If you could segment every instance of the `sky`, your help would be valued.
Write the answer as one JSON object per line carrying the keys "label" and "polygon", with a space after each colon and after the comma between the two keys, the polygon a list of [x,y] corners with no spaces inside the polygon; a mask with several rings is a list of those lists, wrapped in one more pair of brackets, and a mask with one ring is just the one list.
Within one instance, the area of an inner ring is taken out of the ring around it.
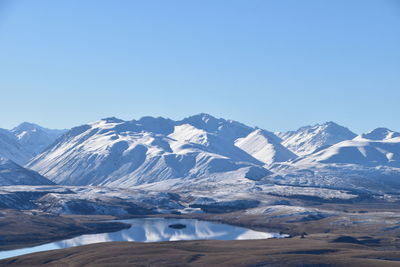
{"label": "sky", "polygon": [[112,116],[127,120],[149,115],[179,119],[198,113],[206,113],[274,131],[283,131],[327,121],[334,121],[360,133],[381,126],[400,131],[400,0],[338,0],[332,1],[310,0],[87,0],[0,0],[0,128],[11,128],[24,121],[34,122],[49,128],[68,128]]}

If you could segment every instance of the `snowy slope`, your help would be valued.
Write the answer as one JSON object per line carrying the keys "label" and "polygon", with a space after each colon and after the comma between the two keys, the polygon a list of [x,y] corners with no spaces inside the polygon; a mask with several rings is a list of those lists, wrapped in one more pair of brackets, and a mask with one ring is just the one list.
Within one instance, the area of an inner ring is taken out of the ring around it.
{"label": "snowy slope", "polygon": [[0,157],[2,157],[10,159],[15,162],[22,164],[26,163],[32,156],[32,154],[19,144],[17,138],[9,131],[4,129],[0,129]]}
{"label": "snowy slope", "polygon": [[269,169],[276,175],[269,180],[271,183],[296,186],[307,187],[330,188],[339,189],[356,190],[362,192],[374,192],[378,193],[391,192],[400,192],[400,168],[385,166],[365,166],[356,164],[309,162],[302,161],[296,163],[286,164],[288,163],[276,164]]}
{"label": "snowy slope", "polygon": [[[29,167],[57,183],[67,185],[105,185],[109,186],[158,190],[187,190],[201,192],[224,192],[228,194],[258,191],[267,192],[272,184],[295,186],[320,187],[331,189],[354,189],[380,192],[400,189],[400,138],[396,132],[381,128],[357,137],[349,130],[332,122],[301,128],[297,131],[276,135],[265,130],[250,127],[235,121],[215,118],[207,114],[200,114],[177,121],[163,118],[145,117],[139,120],[125,121],[115,118],[108,118],[89,124],[76,127],[67,132],[43,152],[28,163]],[[298,157],[290,150],[296,151],[303,156]]]}
{"label": "snowy slope", "polygon": [[[299,163],[306,162],[311,162],[349,164],[356,164],[364,166],[388,166],[400,168],[400,137],[388,139],[386,139],[387,135],[379,135],[378,139],[376,135],[365,134],[355,138],[352,140],[344,141],[310,155],[304,159],[300,160]],[[372,140],[361,137],[366,137],[373,138]],[[392,133],[388,136],[391,137]]]}
{"label": "snowy slope", "polygon": [[54,183],[37,173],[33,171],[24,168],[10,160],[4,158],[0,158],[0,186],[17,185],[50,185]]}
{"label": "snowy slope", "polygon": [[312,153],[318,150],[345,140],[350,140],[357,136],[348,129],[333,122],[326,122],[328,123],[319,124],[312,126],[308,126],[300,128],[296,131],[292,131],[284,133],[279,132],[275,134],[283,140],[282,145],[283,145],[296,154],[300,156],[304,156]]}
{"label": "snowy slope", "polygon": [[39,154],[41,152],[48,146],[64,133],[67,131],[65,130],[58,130],[48,129],[32,123],[24,122],[11,130],[11,133],[13,133],[17,139],[19,144],[24,147],[25,150],[29,151],[30,154],[35,155]]}
{"label": "snowy slope", "polygon": [[261,129],[256,129],[244,138],[240,138],[235,141],[235,145],[262,162],[268,164],[275,162],[284,162],[298,157],[292,152],[285,147],[281,145],[281,140],[276,136],[272,133]]}
{"label": "snowy slope", "polygon": [[289,185],[314,186],[333,188],[342,188],[362,190],[366,190],[374,192],[387,192],[400,190],[400,137],[391,137],[396,136],[395,132],[383,128],[379,128],[369,133],[358,136],[352,140],[343,141],[311,154],[288,163],[276,164],[270,168],[277,175],[273,182]]}
{"label": "snowy slope", "polygon": [[162,181],[177,178],[195,179],[216,174],[224,176],[227,172],[238,171],[243,172],[250,177],[270,174],[260,166],[264,164],[233,144],[233,140],[243,136],[252,129],[232,121],[217,119],[205,113],[176,122],[168,119],[146,117],[139,120],[125,121],[114,118],[108,118],[86,125],[74,128],[66,134],[50,147],[31,161],[28,166],[51,179],[57,183],[75,185],[100,185],[129,186]]}

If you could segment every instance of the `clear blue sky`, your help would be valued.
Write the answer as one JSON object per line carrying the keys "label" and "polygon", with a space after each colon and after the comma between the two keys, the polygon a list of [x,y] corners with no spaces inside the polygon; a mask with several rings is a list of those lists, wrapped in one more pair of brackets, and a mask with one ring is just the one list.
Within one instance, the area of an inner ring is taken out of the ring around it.
{"label": "clear blue sky", "polygon": [[67,128],[110,116],[126,119],[139,118],[144,115],[161,116],[177,119],[193,114],[203,112],[272,130],[287,130],[310,124],[332,120],[349,127],[356,132],[367,131],[378,126],[385,126],[400,131],[400,1],[396,0],[200,0],[35,0],[0,0],[0,127],[9,128],[23,121],[29,121],[53,128]]}

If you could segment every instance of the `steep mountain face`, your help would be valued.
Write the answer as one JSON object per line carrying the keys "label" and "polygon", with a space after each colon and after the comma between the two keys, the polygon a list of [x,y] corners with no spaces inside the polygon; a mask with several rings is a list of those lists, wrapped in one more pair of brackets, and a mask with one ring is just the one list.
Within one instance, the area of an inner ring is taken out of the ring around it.
{"label": "steep mountain face", "polygon": [[0,158],[0,186],[21,185],[50,185],[55,184],[34,171],[32,171],[24,168],[12,161],[4,158]]}
{"label": "steep mountain face", "polygon": [[346,140],[350,140],[356,137],[356,135],[348,129],[333,122],[327,122],[327,123],[310,126],[302,127],[296,131],[292,131],[284,133],[275,133],[283,140],[282,145],[283,145],[296,154],[300,156],[304,156],[312,153],[318,150]]}
{"label": "steep mountain face", "polygon": [[32,123],[24,122],[11,130],[11,133],[15,135],[19,144],[32,155],[34,156],[38,154],[44,150],[48,146],[64,133],[67,131],[65,130],[58,130],[48,129]]}
{"label": "steep mountain face", "polygon": [[109,118],[87,125],[80,126],[71,130],[45,151],[32,160],[28,166],[57,183],[75,185],[100,185],[129,186],[162,181],[177,178],[195,179],[215,175],[225,175],[229,172],[243,172],[249,179],[270,174],[267,170],[261,167],[264,164],[233,144],[233,140],[251,132],[251,128],[232,121],[217,119],[205,113],[176,122],[168,119],[146,117],[139,120],[125,121],[114,118]]}
{"label": "steep mountain face", "polygon": [[235,141],[235,145],[249,154],[260,161],[266,164],[270,164],[276,162],[283,162],[291,160],[298,157],[292,152],[285,147],[281,145],[281,139],[272,133],[265,130],[260,129],[256,129],[244,138],[240,138]]}
{"label": "steep mountain face", "polygon": [[0,157],[2,157],[10,159],[15,162],[22,164],[26,163],[32,156],[33,155],[22,146],[19,143],[17,139],[12,133],[7,130],[3,129],[0,129]]}

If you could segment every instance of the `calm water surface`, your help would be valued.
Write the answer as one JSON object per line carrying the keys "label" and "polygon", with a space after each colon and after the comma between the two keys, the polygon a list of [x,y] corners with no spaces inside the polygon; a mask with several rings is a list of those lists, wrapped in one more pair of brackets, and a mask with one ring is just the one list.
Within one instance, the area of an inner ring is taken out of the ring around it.
{"label": "calm water surface", "polygon": [[[274,233],[269,233],[256,231],[240,227],[233,226],[225,224],[203,221],[192,219],[177,219],[155,218],[135,218],[137,219],[120,220],[118,221],[131,224],[130,228],[111,233],[91,234],[81,235],[74,238],[64,240],[33,247],[6,251],[0,251],[0,259],[22,255],[30,253],[71,247],[102,242],[119,241],[148,242],[174,241],[185,240],[239,240],[277,238],[282,238],[287,236]],[[182,229],[174,229],[169,226],[174,224],[181,224],[187,226]]]}

